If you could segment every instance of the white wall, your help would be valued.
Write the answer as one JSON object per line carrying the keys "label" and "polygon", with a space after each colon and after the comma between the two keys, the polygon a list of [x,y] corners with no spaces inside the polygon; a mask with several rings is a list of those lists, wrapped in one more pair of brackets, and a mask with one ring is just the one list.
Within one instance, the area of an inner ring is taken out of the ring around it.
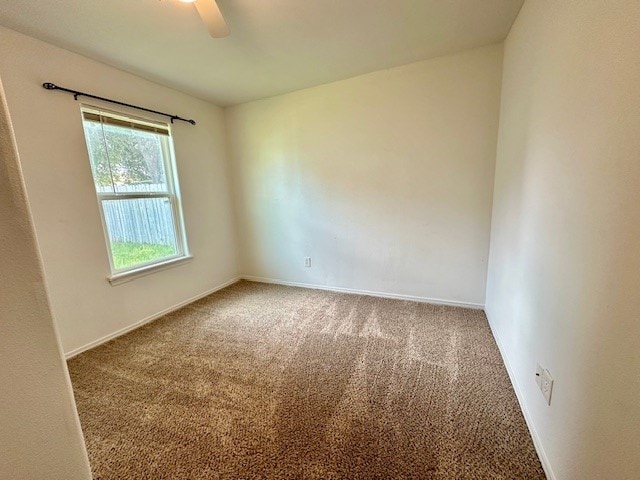
{"label": "white wall", "polygon": [[[230,150],[232,157],[243,274],[280,280],[478,304],[484,303],[501,77],[502,45],[495,45],[456,55],[438,58],[226,109]],[[303,257],[312,256],[312,269],[303,268]]]}
{"label": "white wall", "polygon": [[[228,165],[225,150],[223,110],[213,105],[4,28],[0,28],[0,68],[13,121],[26,183],[42,253],[53,307],[65,352],[71,351],[211,289],[232,278],[237,274],[235,241],[229,194]],[[70,95],[45,90],[40,86],[44,81],[197,119],[197,126],[179,122],[174,124],[173,131],[189,246],[194,257],[192,262],[117,286],[108,284],[109,262],[83,134],[78,104]]]}
{"label": "white wall", "polygon": [[16,479],[87,480],[92,477],[76,411],[68,375],[49,306],[39,252],[32,224],[2,87],[0,84],[0,255],[1,260],[0,281],[0,427],[0,479]]}
{"label": "white wall", "polygon": [[[628,480],[640,478],[640,70],[640,3],[636,0],[575,0],[571,1],[527,0],[506,42],[501,113],[486,307],[493,329],[511,369],[523,403],[557,480]],[[550,370],[555,380],[552,403],[547,407],[533,377],[537,360]]]}

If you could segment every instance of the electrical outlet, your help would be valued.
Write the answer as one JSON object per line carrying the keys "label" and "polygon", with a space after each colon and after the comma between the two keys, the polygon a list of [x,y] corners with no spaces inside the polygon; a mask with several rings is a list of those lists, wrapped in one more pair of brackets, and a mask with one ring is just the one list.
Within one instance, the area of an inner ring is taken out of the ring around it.
{"label": "electrical outlet", "polygon": [[304,260],[304,265],[306,268],[310,268],[311,266],[311,257],[305,257]]}
{"label": "electrical outlet", "polygon": [[538,364],[537,363],[535,376],[536,382],[547,402],[549,405],[551,401],[551,395],[553,387],[553,379],[549,371]]}
{"label": "electrical outlet", "polygon": [[550,405],[553,385],[553,379],[550,374],[548,370],[545,369],[543,372],[541,382],[541,389],[543,394],[549,405]]}

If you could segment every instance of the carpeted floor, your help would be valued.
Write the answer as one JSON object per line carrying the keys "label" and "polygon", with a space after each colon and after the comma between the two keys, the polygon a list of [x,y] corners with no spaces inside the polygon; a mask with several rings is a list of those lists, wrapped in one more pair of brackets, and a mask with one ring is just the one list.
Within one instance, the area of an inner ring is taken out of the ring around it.
{"label": "carpeted floor", "polygon": [[484,313],[478,311],[418,303],[247,282],[240,282],[122,337],[68,361],[95,479],[541,479],[545,478]]}

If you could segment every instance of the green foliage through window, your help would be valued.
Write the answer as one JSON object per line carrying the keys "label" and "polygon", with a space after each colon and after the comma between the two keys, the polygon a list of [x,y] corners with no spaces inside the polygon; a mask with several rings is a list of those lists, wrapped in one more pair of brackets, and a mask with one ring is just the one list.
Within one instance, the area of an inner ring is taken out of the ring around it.
{"label": "green foliage through window", "polygon": [[108,187],[120,185],[151,184],[164,184],[165,180],[162,150],[158,135],[136,131],[118,126],[106,125],[94,122],[85,122],[85,130],[91,156],[91,162],[94,173],[94,179],[98,187]]}
{"label": "green foliage through window", "polygon": [[116,269],[126,268],[175,255],[175,248],[171,245],[115,242],[111,244],[114,265]]}

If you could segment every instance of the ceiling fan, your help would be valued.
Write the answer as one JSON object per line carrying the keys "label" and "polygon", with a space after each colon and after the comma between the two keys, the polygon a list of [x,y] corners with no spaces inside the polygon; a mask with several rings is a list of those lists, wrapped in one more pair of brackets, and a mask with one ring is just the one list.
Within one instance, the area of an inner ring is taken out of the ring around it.
{"label": "ceiling fan", "polygon": [[229,35],[230,31],[222,14],[215,0],[178,0],[183,3],[194,3],[197,10],[208,30],[210,34],[213,38],[221,38]]}

